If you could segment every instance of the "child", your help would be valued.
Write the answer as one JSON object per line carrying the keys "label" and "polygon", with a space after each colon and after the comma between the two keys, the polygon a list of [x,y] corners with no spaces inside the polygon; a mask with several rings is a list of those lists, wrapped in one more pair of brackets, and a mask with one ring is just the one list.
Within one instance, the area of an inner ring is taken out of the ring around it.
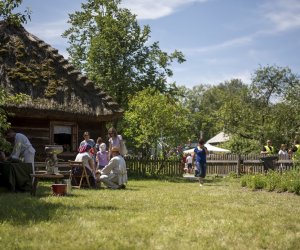
{"label": "child", "polygon": [[106,149],[106,145],[105,143],[101,143],[99,148],[101,149],[97,152],[97,169],[101,169],[100,170],[104,168],[108,163],[108,151]]}

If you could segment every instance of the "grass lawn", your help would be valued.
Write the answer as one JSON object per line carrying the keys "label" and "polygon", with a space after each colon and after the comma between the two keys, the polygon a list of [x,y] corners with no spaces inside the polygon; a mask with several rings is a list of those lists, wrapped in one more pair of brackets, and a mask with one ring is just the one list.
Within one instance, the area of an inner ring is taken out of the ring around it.
{"label": "grass lawn", "polygon": [[237,181],[228,181],[217,179],[209,179],[202,188],[197,182],[177,180],[170,181],[150,180],[130,180],[126,190],[73,190],[72,195],[64,197],[52,197],[50,190],[50,183],[40,183],[36,197],[32,197],[27,193],[20,193],[16,194],[0,193],[0,249],[129,249],[300,249],[300,196],[288,193],[280,193],[261,191],[253,191],[241,187]]}

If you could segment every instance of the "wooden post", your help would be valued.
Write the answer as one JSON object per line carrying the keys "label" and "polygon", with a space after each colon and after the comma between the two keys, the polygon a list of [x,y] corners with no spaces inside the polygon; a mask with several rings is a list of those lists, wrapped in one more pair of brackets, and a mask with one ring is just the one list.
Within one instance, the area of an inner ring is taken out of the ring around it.
{"label": "wooden post", "polygon": [[241,164],[241,155],[239,154],[237,155],[237,159],[236,172],[237,176],[240,176]]}

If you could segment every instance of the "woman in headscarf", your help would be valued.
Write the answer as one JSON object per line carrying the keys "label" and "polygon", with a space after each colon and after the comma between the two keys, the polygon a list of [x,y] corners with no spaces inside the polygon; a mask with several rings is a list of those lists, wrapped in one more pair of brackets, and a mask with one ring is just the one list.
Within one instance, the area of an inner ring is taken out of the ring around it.
{"label": "woman in headscarf", "polygon": [[[79,152],[77,155],[74,161],[83,162],[87,172],[87,174],[93,178],[93,184],[95,184],[95,166],[93,157],[90,152],[93,148],[88,144],[84,145],[79,147]],[[80,173],[75,173],[78,174]]]}

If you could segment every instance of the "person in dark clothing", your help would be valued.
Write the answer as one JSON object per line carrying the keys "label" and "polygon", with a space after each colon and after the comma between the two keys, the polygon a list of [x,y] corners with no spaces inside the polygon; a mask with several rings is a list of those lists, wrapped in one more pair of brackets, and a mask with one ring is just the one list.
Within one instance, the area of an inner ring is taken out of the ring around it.
{"label": "person in dark clothing", "polygon": [[195,160],[196,165],[195,174],[196,177],[199,177],[199,181],[201,187],[202,186],[204,182],[204,179],[206,175],[206,158],[208,154],[209,154],[207,148],[203,145],[205,145],[205,141],[202,139],[200,139],[198,143],[198,145],[194,150],[194,157],[196,157],[196,162]]}

